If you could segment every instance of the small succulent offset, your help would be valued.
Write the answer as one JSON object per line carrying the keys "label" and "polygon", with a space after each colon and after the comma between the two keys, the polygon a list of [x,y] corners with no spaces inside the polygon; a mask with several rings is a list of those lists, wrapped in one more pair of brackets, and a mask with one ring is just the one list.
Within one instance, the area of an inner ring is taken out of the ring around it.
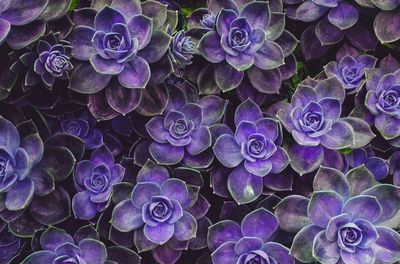
{"label": "small succulent offset", "polygon": [[107,257],[107,250],[105,246],[99,239],[98,235],[94,229],[89,232],[80,234],[78,233],[73,237],[61,229],[54,227],[48,227],[39,238],[40,243],[39,247],[43,250],[36,251],[28,256],[22,263],[26,264],[49,263],[53,264],[68,263],[93,264],[101,264],[106,263]]}
{"label": "small succulent offset", "polygon": [[[28,68],[24,78],[24,91],[26,91],[37,85],[43,84],[47,89],[52,90],[54,84],[57,79],[69,79],[69,74],[73,67],[71,60],[71,48],[68,42],[60,39],[60,34],[51,32],[39,39],[39,40],[30,50],[19,57],[22,64]],[[18,74],[21,70],[15,64],[10,68]]]}
{"label": "small succulent offset", "polygon": [[[291,232],[298,232],[293,241],[290,253],[301,262],[310,263],[316,260],[322,263],[368,264],[379,263],[395,263],[400,257],[400,234],[390,228],[398,227],[399,219],[395,216],[399,213],[400,189],[394,185],[378,184],[373,180],[373,176],[365,167],[361,166],[352,170],[346,175],[335,169],[321,167],[314,179],[314,192],[309,199],[296,195],[287,196],[276,206],[276,215],[280,221],[280,225],[283,230]],[[302,221],[291,221],[292,217]]]}
{"label": "small succulent offset", "polygon": [[190,65],[192,63],[192,59],[195,53],[195,44],[192,40],[190,36],[186,36],[185,31],[180,31],[175,33],[171,42],[169,50],[170,57],[174,67],[174,72],[177,76],[182,77],[183,73],[182,71],[186,65]]}
{"label": "small succulent offset", "polygon": [[[170,37],[165,31],[157,29],[152,19],[142,14],[142,9],[139,1],[113,1],[110,6],[104,6],[96,15],[93,20],[88,24],[78,20],[78,24],[71,33],[72,55],[77,59],[83,61],[90,61],[90,64],[84,63],[80,65],[71,77],[70,88],[78,92],[86,94],[93,94],[105,88],[113,76],[117,76],[120,84],[124,87],[129,89],[136,88],[145,88],[149,81],[151,76],[151,72],[149,64],[160,60],[167,51],[170,41]],[[91,79],[92,84],[87,83],[87,80]]]}
{"label": "small succulent offset", "polygon": [[278,229],[279,225],[278,219],[270,212],[263,208],[254,211],[246,215],[243,219],[240,225],[232,220],[225,220],[217,223],[209,228],[208,237],[208,244],[209,248],[212,252],[212,264],[229,263],[252,264],[257,263],[263,264],[270,263],[295,264],[295,259],[289,253],[289,249],[282,245],[271,240]]}
{"label": "small succulent offset", "polygon": [[121,181],[124,176],[125,168],[120,165],[114,163],[114,157],[111,151],[104,145],[103,145],[93,151],[90,157],[90,160],[82,160],[77,163],[75,171],[74,178],[78,192],[72,199],[72,208],[76,218],[78,219],[89,220],[95,217],[98,212],[102,212],[109,204],[113,186]]}
{"label": "small succulent offset", "polygon": [[56,78],[68,78],[68,72],[73,69],[72,63],[70,62],[70,58],[69,51],[66,50],[71,48],[69,47],[65,47],[61,44],[51,45],[50,43],[43,41],[39,41],[38,48],[37,46],[39,57],[35,62],[34,71],[41,76],[42,81],[48,86],[52,86],[54,83]]}
{"label": "small succulent offset", "polygon": [[295,142],[289,150],[289,154],[292,161],[291,165],[295,170],[301,174],[307,173],[313,171],[322,163],[324,148],[336,150],[347,148],[358,148],[366,146],[374,136],[369,126],[365,121],[358,118],[341,118],[342,110],[342,103],[345,97],[345,91],[340,81],[335,76],[321,81],[312,80],[312,79],[300,84],[297,88],[291,99],[291,103],[280,102],[277,108],[281,108],[277,111],[277,116],[288,132],[292,134]]}
{"label": "small succulent offset", "polygon": [[[198,196],[193,192],[193,188],[178,178],[170,178],[168,170],[148,160],[137,176],[137,183],[133,189],[130,198],[117,204],[113,211],[111,223],[114,228],[121,232],[129,232],[134,231],[134,242],[139,251],[147,251],[151,250],[154,258],[160,263],[175,263],[178,259],[183,248],[182,245],[187,244],[191,239],[195,238],[198,224],[196,219],[192,214]],[[172,258],[175,260],[168,262],[164,260]],[[205,215],[206,211],[200,214]],[[204,209],[197,208],[203,211]]]}
{"label": "small succulent offset", "polygon": [[373,123],[382,136],[392,144],[395,146],[399,146],[400,134],[400,129],[399,125],[400,119],[400,76],[399,63],[389,56],[381,61],[379,68],[367,70],[367,80],[366,85],[367,93],[365,99],[365,105],[372,115]]}
{"label": "small succulent offset", "polygon": [[28,206],[32,199],[34,194],[35,184],[31,177],[32,168],[36,166],[42,159],[44,148],[42,140],[38,134],[31,134],[21,139],[17,128],[8,120],[0,116],[0,196],[2,196],[4,200],[5,209],[13,211],[24,209]]}
{"label": "small succulent offset", "polygon": [[366,69],[370,68],[374,68],[377,61],[375,57],[365,54],[354,57],[350,55],[346,54],[338,63],[333,61],[324,66],[324,71],[328,78],[335,76],[342,84],[348,94],[358,93],[365,83],[365,73]]}
{"label": "small succulent offset", "polygon": [[234,119],[237,131],[233,132],[228,128],[229,133],[224,133],[217,138],[213,148],[215,155],[222,165],[228,168],[234,168],[228,178],[228,189],[235,200],[239,203],[247,203],[253,201],[258,198],[262,191],[263,187],[263,178],[271,173],[279,173],[283,171],[289,163],[289,157],[285,150],[279,145],[281,141],[281,128],[278,121],[270,118],[264,117],[259,107],[249,99],[240,104],[236,110]]}
{"label": "small succulent offset", "polygon": [[94,149],[100,147],[103,143],[103,132],[100,130],[95,128],[96,122],[94,118],[90,113],[85,111],[81,113],[78,117],[72,116],[65,116],[60,123],[60,128],[62,132],[70,134],[79,138],[85,143],[85,147],[89,150]]}
{"label": "small succulent offset", "polygon": [[206,33],[210,31],[215,30],[216,16],[214,13],[207,8],[201,8],[194,10],[190,16],[188,18],[188,32],[192,37],[196,39],[196,41],[200,40],[202,36]]}
{"label": "small succulent offset", "polygon": [[[191,27],[188,33],[200,39],[198,47],[199,53],[211,64],[202,70],[197,80],[201,91],[208,93],[217,93],[221,90],[225,92],[237,88],[242,82],[246,72],[250,83],[258,92],[272,94],[278,92],[281,85],[282,79],[286,79],[291,76],[290,70],[284,69],[282,73],[279,69],[286,63],[292,66],[294,59],[289,57],[297,45],[297,39],[290,33],[284,30],[285,18],[283,11],[282,3],[273,0],[270,4],[264,1],[220,1],[212,0],[208,2],[208,9],[199,9],[194,12],[189,23]],[[210,74],[213,74],[213,85],[217,88],[204,86],[211,83]],[[291,58],[287,62],[285,58]],[[268,78],[269,83],[265,83]]]}

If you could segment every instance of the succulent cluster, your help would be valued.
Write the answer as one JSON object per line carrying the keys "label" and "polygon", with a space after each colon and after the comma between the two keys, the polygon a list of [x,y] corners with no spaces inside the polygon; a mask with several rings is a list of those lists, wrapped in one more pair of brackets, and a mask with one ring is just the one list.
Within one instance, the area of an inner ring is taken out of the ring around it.
{"label": "succulent cluster", "polygon": [[0,0],[0,264],[298,264],[302,263],[341,264],[400,264],[400,0],[31,0]]}

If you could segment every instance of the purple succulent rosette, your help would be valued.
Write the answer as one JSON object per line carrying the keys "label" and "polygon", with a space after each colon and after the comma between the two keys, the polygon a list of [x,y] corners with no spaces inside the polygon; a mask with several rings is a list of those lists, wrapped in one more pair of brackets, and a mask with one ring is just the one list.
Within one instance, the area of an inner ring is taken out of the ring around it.
{"label": "purple succulent rosette", "polygon": [[363,165],[350,171],[345,175],[334,168],[321,167],[315,177],[313,185],[314,191],[310,199],[297,195],[293,195],[286,197],[277,205],[275,213],[280,222],[280,227],[285,231],[297,233],[290,250],[291,255],[301,262],[310,263],[316,260],[322,263],[344,263],[349,264],[360,263],[395,263],[400,257],[400,235],[392,229],[399,225],[398,213],[400,209],[399,205],[400,191],[399,187],[387,184],[377,184],[372,174]]}
{"label": "purple succulent rosette", "polygon": [[[253,3],[248,6],[244,7],[243,11],[239,14],[234,10],[222,9],[218,14],[216,21],[216,31],[212,31],[208,33],[200,40],[199,47],[202,56],[212,63],[217,63],[225,61],[239,72],[249,69],[254,63],[257,67],[266,68],[262,63],[265,60],[275,62],[275,66],[279,66],[283,64],[284,55],[282,50],[277,49],[273,42],[270,43],[265,40],[265,33],[264,29],[268,27],[270,13],[268,3]],[[276,62],[271,58],[264,56],[263,49],[272,51],[276,50],[278,56]],[[257,8],[265,10],[263,12],[255,13]]]}
{"label": "purple succulent rosette", "polygon": [[242,264],[265,263],[271,263],[294,264],[295,260],[289,253],[289,249],[279,243],[272,241],[273,237],[279,226],[278,220],[274,214],[263,208],[254,211],[246,215],[243,219],[240,225],[232,220],[224,220],[213,225],[209,228],[208,237],[208,246],[211,252],[212,264],[227,263],[238,263]]}
{"label": "purple succulent rosette", "polygon": [[192,40],[191,37],[186,35],[184,31],[180,31],[175,33],[171,42],[169,50],[170,58],[173,64],[174,68],[174,74],[179,77],[183,77],[184,73],[183,71],[186,65],[190,65],[192,63],[192,59],[195,53],[195,44]]}
{"label": "purple succulent rosette", "polygon": [[[367,92],[364,105],[372,115],[371,119],[375,127],[380,133],[384,139],[388,141],[395,146],[399,146],[400,129],[398,125],[400,118],[400,72],[398,67],[399,63],[389,56],[381,61],[379,68],[367,70],[367,77],[366,88]],[[368,120],[368,116],[364,117]]]}
{"label": "purple succulent rosette", "polygon": [[[200,39],[197,51],[209,62],[205,68],[200,70],[197,80],[200,91],[206,94],[224,92],[240,87],[239,98],[247,98],[245,94],[250,93],[253,99],[259,94],[271,94],[278,93],[283,80],[290,78],[295,72],[293,66],[296,60],[291,54],[297,45],[297,39],[288,31],[284,30],[285,18],[281,1],[266,2],[262,1],[234,1],[228,0],[220,1],[210,0],[207,5],[208,9],[200,9],[195,11],[189,21],[190,29],[188,33]],[[214,77],[210,81],[210,73]],[[245,87],[252,90],[246,92]]]}
{"label": "purple succulent rosette", "polygon": [[139,264],[141,263],[139,255],[130,249],[118,246],[110,246],[106,248],[104,244],[100,240],[100,236],[91,224],[88,225],[80,226],[72,236],[64,230],[54,227],[48,227],[47,229],[36,232],[32,242],[33,253],[26,257],[23,263],[32,263],[32,264],[47,262],[56,264],[63,263],[71,263],[92,264],[114,263],[121,264],[126,263]]}
{"label": "purple succulent rosette", "polygon": [[187,97],[190,93],[185,94],[182,89],[176,86],[168,86],[170,99],[162,116],[154,116],[146,125],[146,130],[154,142],[150,144],[149,151],[151,156],[158,164],[169,165],[177,164],[182,161],[189,166],[195,168],[208,167],[213,159],[213,154],[209,149],[212,144],[212,140],[209,127],[219,122],[224,114],[225,110],[225,101],[215,96],[206,96],[200,99],[193,100]]}
{"label": "purple succulent rosette", "polygon": [[38,134],[33,134],[23,138],[21,138],[17,128],[9,121],[0,116],[0,194],[2,198],[2,208],[12,211],[16,211],[24,209],[28,206],[34,195],[35,185],[31,177],[32,169],[41,161],[44,150],[43,142]]}
{"label": "purple succulent rosette", "polygon": [[80,234],[78,233],[73,237],[61,229],[54,227],[48,227],[42,234],[39,239],[39,246],[41,249],[29,255],[22,263],[26,264],[49,263],[56,264],[67,263],[100,264],[107,263],[107,250],[104,244],[98,240],[99,236],[93,228],[90,232]]}
{"label": "purple succulent rosette", "polygon": [[0,264],[151,264],[189,263],[194,264],[393,264],[400,263],[400,76],[400,0],[35,0],[0,0]]}
{"label": "purple succulent rosette", "polygon": [[346,54],[338,63],[333,61],[324,66],[324,71],[328,78],[335,76],[342,84],[348,94],[358,93],[365,83],[365,73],[366,69],[370,68],[374,68],[377,61],[375,57],[365,54],[354,57]]}
{"label": "purple succulent rosette", "polygon": [[103,145],[91,152],[90,160],[82,160],[77,163],[75,171],[74,178],[78,192],[72,199],[72,208],[76,218],[78,219],[89,220],[95,217],[98,212],[102,212],[109,204],[113,186],[114,185],[122,181],[126,169],[120,165],[114,163],[114,157],[111,151],[104,145]]}
{"label": "purple succulent rosette", "polygon": [[85,111],[86,112],[82,112],[77,118],[73,115],[67,116],[61,120],[60,124],[60,128],[61,132],[65,133],[70,134],[79,138],[85,143],[85,147],[89,150],[99,148],[103,143],[103,132],[95,127],[96,121],[90,113]]}
{"label": "purple succulent rosette", "polygon": [[57,79],[69,79],[69,74],[73,67],[71,61],[71,48],[68,42],[60,39],[60,33],[55,34],[51,32],[38,40],[38,42],[33,45],[28,52],[26,52],[19,56],[19,60],[12,65],[10,69],[17,74],[20,74],[22,70],[20,64],[27,68],[26,73],[24,76],[23,89],[24,92],[28,91],[37,86],[42,86],[51,91]]}
{"label": "purple succulent rosette", "polygon": [[[16,127],[10,122],[0,116],[1,137],[0,178],[0,218],[7,223],[10,230],[17,236],[26,237],[32,236],[36,230],[41,229],[43,225],[57,224],[70,216],[70,198],[68,194],[63,188],[56,186],[56,182],[66,179],[72,171],[76,159],[80,159],[83,154],[84,145],[79,139],[63,134],[56,134],[50,137],[43,143],[36,127],[31,120],[21,123]],[[67,145],[73,148],[72,152],[66,148]]]}
{"label": "purple succulent rosette", "polygon": [[0,263],[9,263],[10,260],[16,255],[17,255],[20,250],[21,244],[21,239],[17,237],[8,230],[8,225],[4,222],[0,222]]}
{"label": "purple succulent rosette", "polygon": [[[72,56],[81,62],[71,76],[69,88],[79,93],[91,95],[90,104],[97,108],[104,108],[104,103],[109,104],[108,108],[117,113],[127,114],[133,110],[139,105],[141,98],[141,90],[147,86],[152,76],[161,79],[157,82],[162,82],[169,75],[171,70],[164,64],[159,68],[151,66],[161,60],[168,50],[171,38],[165,31],[168,24],[167,19],[167,7],[157,2],[151,1],[141,4],[140,1],[114,0],[110,6],[95,1],[93,6],[99,10],[83,9],[76,11],[75,26],[69,38],[72,46]],[[99,93],[105,88],[105,93]],[[157,9],[160,13],[153,13]],[[126,100],[121,102],[121,97]]]}
{"label": "purple succulent rosette", "polygon": [[68,72],[73,69],[72,63],[70,62],[69,47],[65,47],[64,45],[68,45],[68,43],[62,44],[53,44],[43,41],[39,41],[37,49],[39,56],[39,58],[35,60],[34,66],[34,70],[41,78],[45,85],[51,87],[55,82],[55,78],[68,78]]}
{"label": "purple succulent rosette", "polygon": [[207,126],[203,125],[203,110],[201,106],[197,104],[189,103],[191,104],[186,104],[179,109],[168,112],[164,117],[160,116],[154,117],[146,124],[146,130],[155,142],[152,143],[149,148],[150,153],[157,163],[165,165],[172,165],[181,162],[184,158],[186,152],[191,156],[199,155],[211,146],[211,134]]}
{"label": "purple succulent rosette", "polygon": [[288,132],[292,134],[295,142],[289,147],[288,152],[291,159],[292,168],[301,175],[307,173],[314,171],[320,165],[324,158],[324,149],[337,150],[348,148],[354,149],[364,147],[369,144],[374,135],[368,125],[364,120],[358,118],[350,117],[341,118],[342,110],[342,103],[345,97],[345,90],[339,80],[335,76],[321,81],[309,80],[298,86],[291,99],[291,103],[281,102],[273,107],[278,109],[276,115]]}
{"label": "purple succulent rosette", "polygon": [[176,263],[184,249],[187,248],[189,241],[195,238],[198,225],[198,219],[204,216],[207,211],[209,206],[204,206],[208,202],[200,195],[198,195],[198,188],[194,188],[178,178],[171,178],[167,169],[152,162],[148,161],[145,165],[139,172],[137,176],[137,182],[131,193],[129,198],[117,204],[112,213],[111,225],[120,232],[129,232],[134,231],[134,242],[139,252],[151,250],[153,256],[157,262],[163,264],[172,263]]}
{"label": "purple succulent rosette", "polygon": [[286,168],[289,163],[289,158],[287,153],[280,145],[282,137],[281,132],[281,127],[278,121],[270,118],[264,117],[259,107],[249,99],[240,104],[236,110],[234,119],[236,127],[236,131],[232,132],[230,128],[226,127],[225,131],[218,136],[213,147],[214,153],[216,157],[222,165],[228,168],[234,168],[227,179],[227,183],[228,189],[233,198],[240,204],[252,202],[260,196],[264,186],[269,187],[268,180],[263,180],[263,178],[269,178],[268,174],[276,174],[281,172]]}

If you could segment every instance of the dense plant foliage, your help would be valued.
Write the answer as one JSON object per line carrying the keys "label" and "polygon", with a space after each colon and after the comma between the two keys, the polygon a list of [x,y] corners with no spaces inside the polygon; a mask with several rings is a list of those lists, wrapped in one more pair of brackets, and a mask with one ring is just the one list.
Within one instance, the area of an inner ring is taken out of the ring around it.
{"label": "dense plant foliage", "polygon": [[60,0],[0,0],[0,264],[181,264],[288,264],[307,263],[338,264],[392,264],[400,262],[400,0]]}

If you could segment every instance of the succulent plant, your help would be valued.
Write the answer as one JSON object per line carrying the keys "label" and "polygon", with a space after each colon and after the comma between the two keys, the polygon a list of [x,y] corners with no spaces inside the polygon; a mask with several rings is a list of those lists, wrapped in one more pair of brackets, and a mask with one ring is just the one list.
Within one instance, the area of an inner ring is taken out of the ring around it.
{"label": "succulent plant", "polygon": [[84,141],[86,149],[94,149],[100,147],[103,143],[103,132],[100,130],[95,128],[96,122],[95,118],[88,112],[82,112],[77,118],[73,115],[67,115],[63,117],[59,125],[60,131],[64,133],[70,134],[79,138]]}
{"label": "succulent plant", "polygon": [[374,117],[374,125],[383,137],[387,140],[391,140],[398,141],[396,140],[400,135],[400,129],[399,131],[396,124],[399,117],[399,109],[398,105],[400,102],[400,80],[397,76],[399,72],[395,66],[395,72],[391,73],[382,71],[378,69],[371,69],[368,73],[366,87],[368,92],[365,98],[365,105]]}
{"label": "succulent plant", "polygon": [[151,250],[154,258],[160,263],[176,263],[181,253],[182,249],[181,244],[189,243],[190,240],[196,237],[196,233],[198,226],[196,215],[203,216],[209,207],[203,206],[206,200],[199,203],[195,203],[199,196],[195,189],[180,179],[176,178],[171,178],[167,170],[163,167],[148,161],[140,171],[137,176],[137,183],[130,194],[130,198],[122,201],[116,205],[113,210],[111,222],[113,227],[122,232],[127,232],[134,231],[134,242],[139,251],[147,251]]}
{"label": "succulent plant", "polygon": [[71,48],[68,42],[60,39],[60,33],[50,33],[42,37],[26,52],[19,56],[19,60],[11,66],[11,70],[20,75],[21,69],[20,64],[27,69],[24,78],[23,90],[28,91],[34,87],[38,86],[42,86],[51,91],[57,79],[69,79],[69,75],[73,68],[71,61]]}
{"label": "succulent plant", "polygon": [[33,168],[41,161],[44,150],[43,142],[38,134],[34,134],[21,138],[17,129],[11,122],[0,116],[1,138],[0,174],[1,184],[0,192],[4,199],[5,209],[15,211],[25,209],[29,204],[34,194],[35,185],[32,179]]}
{"label": "succulent plant", "polygon": [[325,73],[329,78],[334,76],[341,82],[347,93],[356,93],[362,88],[365,83],[365,71],[370,68],[374,68],[376,63],[377,59],[369,55],[364,54],[359,56],[355,58],[351,56],[346,54],[339,62],[331,62],[324,67]]}
{"label": "succulent plant", "polygon": [[102,212],[107,206],[110,199],[113,186],[118,183],[121,182],[126,169],[119,164],[115,164],[113,154],[104,144],[91,153],[90,160],[82,160],[77,163],[75,171],[74,178],[78,192],[72,199],[72,208],[76,218],[79,219],[89,220],[95,217],[98,212]]}
{"label": "succulent plant", "polygon": [[[244,86],[254,90],[252,100],[256,97],[258,93],[274,94],[279,92],[282,81],[292,77],[295,60],[291,55],[297,45],[297,39],[288,31],[284,30],[285,18],[282,5],[279,1],[266,2],[262,1],[241,1],[237,2],[228,0],[222,1],[209,0],[206,9],[201,9],[194,11],[189,21],[190,29],[188,34],[200,39],[198,48],[199,52],[209,63],[205,68],[199,70],[197,81],[200,91],[206,94],[214,94],[220,91],[226,92],[239,87]],[[210,73],[215,77],[209,80]],[[238,96],[244,98],[243,94]]]}
{"label": "succulent plant", "polygon": [[212,252],[211,257],[214,264],[227,262],[232,263],[250,264],[255,263],[281,263],[288,264],[295,263],[295,259],[289,255],[289,249],[278,243],[271,240],[278,229],[279,225],[278,219],[270,212],[262,208],[260,208],[246,215],[243,219],[240,225],[234,221],[230,220],[225,220],[212,225],[209,230],[208,237],[208,243],[209,247]]}
{"label": "succulent plant", "polygon": [[[396,205],[398,198],[399,188],[393,185],[383,184],[376,184],[371,173],[362,165],[350,171],[345,175],[336,169],[321,167],[315,177],[313,185],[314,191],[309,199],[298,195],[292,195],[285,198],[277,205],[275,213],[280,221],[280,226],[284,231],[297,232],[290,250],[291,254],[301,262],[310,263],[316,260],[322,263],[374,263],[378,262],[395,263],[400,256],[396,250],[392,251],[391,248],[398,248],[400,244],[400,235],[391,228],[398,226],[398,220],[395,216],[400,208]],[[303,221],[291,222],[291,216]]]}
{"label": "succulent plant", "polygon": [[[157,82],[162,82],[172,71],[166,67],[157,68],[150,65],[160,61],[168,49],[171,38],[166,32],[164,24],[167,14],[167,9],[163,10],[159,9],[161,3],[150,1],[146,2],[146,9],[142,7],[139,1],[114,1],[110,6],[103,4],[95,16],[90,17],[90,22],[78,18],[75,22],[77,26],[72,31],[69,39],[72,47],[72,57],[82,61],[71,76],[69,88],[80,93],[92,95],[92,102],[95,106],[101,103],[105,98],[112,109],[118,113],[126,114],[132,111],[139,105],[141,97],[141,89],[145,88],[151,79],[153,69],[155,73],[154,78],[162,78]],[[120,98],[128,95],[127,102],[121,106]],[[159,14],[152,14],[142,13],[146,11],[159,10]],[[106,94],[93,95],[103,90],[106,87]],[[164,21],[151,18],[156,16],[164,17]],[[83,9],[78,11],[84,16],[88,10]],[[91,79],[91,82],[86,82],[85,79]]]}
{"label": "succulent plant", "polygon": [[321,81],[311,80],[307,83],[300,84],[293,95],[290,104],[285,102],[278,104],[277,116],[287,131],[291,133],[295,141],[288,151],[292,162],[291,164],[294,169],[301,174],[307,173],[315,170],[321,164],[323,157],[324,149],[329,149],[338,150],[346,148],[358,148],[366,146],[374,136],[367,123],[362,119],[350,117],[341,118],[342,112],[342,106],[346,93],[340,81],[335,76]]}
{"label": "succulent plant", "polygon": [[170,100],[166,108],[163,112],[163,116],[154,116],[145,126],[147,132],[154,142],[149,147],[149,151],[151,156],[157,163],[165,165],[173,165],[183,161],[187,166],[196,168],[209,166],[213,159],[213,155],[210,149],[212,142],[211,134],[209,127],[219,122],[224,114],[225,110],[225,101],[215,96],[206,96],[200,99],[192,100],[185,95],[181,88],[174,86],[169,86]]}
{"label": "succulent plant", "polygon": [[400,4],[399,0],[133,0],[0,0],[0,264],[77,264],[170,264],[181,263],[204,264],[292,264],[303,263],[342,264],[400,264],[400,82],[399,43],[400,37]]}
{"label": "succulent plant", "polygon": [[263,180],[269,173],[274,174],[281,173],[289,163],[289,158],[287,152],[280,146],[281,134],[281,127],[277,120],[265,117],[263,117],[261,110],[253,101],[247,100],[238,106],[236,110],[234,119],[237,131],[233,132],[228,127],[225,133],[221,133],[218,137],[213,147],[214,153],[216,157],[222,165],[228,168],[234,168],[227,179],[228,190],[232,196],[239,204],[252,202],[260,196],[264,186],[269,187],[268,182]]}

